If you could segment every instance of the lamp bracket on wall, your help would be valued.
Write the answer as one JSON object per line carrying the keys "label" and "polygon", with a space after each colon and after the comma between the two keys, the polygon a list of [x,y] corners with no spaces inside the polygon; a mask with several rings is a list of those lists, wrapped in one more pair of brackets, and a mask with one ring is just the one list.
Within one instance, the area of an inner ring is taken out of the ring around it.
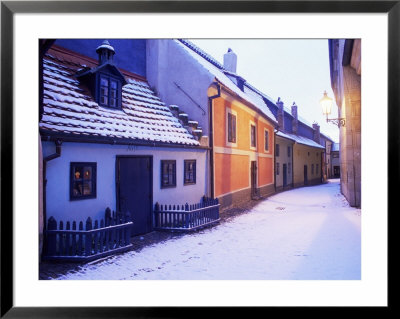
{"label": "lamp bracket on wall", "polygon": [[345,120],[344,118],[330,119],[327,118],[326,121],[329,123],[330,122],[338,126],[338,127],[343,126],[344,128],[345,124]]}

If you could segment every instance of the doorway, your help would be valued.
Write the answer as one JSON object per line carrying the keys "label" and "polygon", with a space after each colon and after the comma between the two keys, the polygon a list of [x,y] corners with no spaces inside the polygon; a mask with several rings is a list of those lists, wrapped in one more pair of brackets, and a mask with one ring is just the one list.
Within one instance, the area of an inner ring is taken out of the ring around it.
{"label": "doorway", "polygon": [[117,156],[116,165],[117,170],[116,175],[117,205],[117,211],[124,213],[129,212],[133,223],[131,234],[133,236],[150,232],[153,226],[152,223],[152,157],[148,156]]}
{"label": "doorway", "polygon": [[308,178],[307,169],[307,165],[304,165],[304,185],[308,185]]}
{"label": "doorway", "polygon": [[251,161],[251,196],[253,197],[257,196],[257,166],[256,161]]}
{"label": "doorway", "polygon": [[287,184],[287,164],[283,164],[283,186],[284,188]]}

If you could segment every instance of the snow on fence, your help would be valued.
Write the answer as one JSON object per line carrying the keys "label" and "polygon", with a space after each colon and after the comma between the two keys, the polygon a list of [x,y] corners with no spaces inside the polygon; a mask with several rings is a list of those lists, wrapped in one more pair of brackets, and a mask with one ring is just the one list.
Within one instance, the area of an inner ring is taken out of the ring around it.
{"label": "snow on fence", "polygon": [[60,220],[58,230],[57,227],[57,222],[52,216],[48,220],[47,229],[45,232],[45,248],[43,260],[81,261],[87,261],[95,259],[119,252],[125,251],[133,246],[130,242],[132,222],[129,213],[126,214],[116,213],[107,208],[105,214],[105,219],[97,220],[93,223],[90,217],[86,220],[85,231],[83,228],[83,222],[79,221],[78,230],[76,221],[67,221],[64,228],[64,222]]}
{"label": "snow on fence", "polygon": [[219,222],[219,205],[218,199],[203,197],[200,203],[190,205],[187,203],[184,205],[161,205],[158,203],[155,204],[154,215],[154,229],[160,230],[181,231],[190,231]]}

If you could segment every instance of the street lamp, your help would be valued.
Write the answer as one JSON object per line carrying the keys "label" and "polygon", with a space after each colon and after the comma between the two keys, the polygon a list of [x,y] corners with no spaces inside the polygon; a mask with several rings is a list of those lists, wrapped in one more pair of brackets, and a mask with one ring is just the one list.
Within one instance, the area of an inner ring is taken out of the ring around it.
{"label": "street lamp", "polygon": [[343,126],[345,126],[345,119],[343,118],[332,119],[328,119],[328,116],[331,112],[331,110],[333,102],[332,98],[328,97],[326,91],[324,91],[324,95],[320,102],[322,109],[323,114],[326,115],[326,120],[327,122],[331,122],[338,126],[338,127]]}

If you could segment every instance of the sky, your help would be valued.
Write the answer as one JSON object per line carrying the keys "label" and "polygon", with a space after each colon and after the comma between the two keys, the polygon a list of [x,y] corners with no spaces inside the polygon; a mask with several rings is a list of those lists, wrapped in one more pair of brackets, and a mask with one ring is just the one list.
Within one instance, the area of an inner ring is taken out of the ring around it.
{"label": "sky", "polygon": [[[294,101],[298,107],[298,115],[310,124],[317,122],[320,126],[322,133],[332,138],[335,142],[339,142],[339,130],[337,126],[331,123],[327,123],[319,102],[325,90],[334,101],[334,97],[330,82],[328,39],[189,39],[223,65],[223,55],[231,48],[237,55],[237,74],[243,77],[252,85],[275,101],[280,97],[286,107],[290,108]],[[330,118],[337,118],[337,106],[334,102]]]}

